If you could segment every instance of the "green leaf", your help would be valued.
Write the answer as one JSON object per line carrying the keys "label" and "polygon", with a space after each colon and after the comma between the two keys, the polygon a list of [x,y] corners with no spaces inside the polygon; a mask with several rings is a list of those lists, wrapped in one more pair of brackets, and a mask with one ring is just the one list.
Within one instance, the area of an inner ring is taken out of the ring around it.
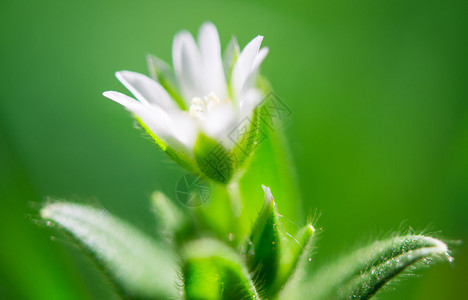
{"label": "green leaf", "polygon": [[221,183],[228,183],[232,176],[234,171],[234,165],[230,153],[219,143],[200,132],[194,148],[194,153],[195,159],[202,174],[209,178]]}
{"label": "green leaf", "polygon": [[152,193],[151,200],[152,207],[158,223],[158,228],[161,234],[165,236],[171,241],[177,233],[181,231],[186,224],[186,217],[183,211],[178,207],[163,193],[159,191]]}
{"label": "green leaf", "polygon": [[177,274],[173,259],[167,248],[124,221],[110,215],[105,211],[79,204],[63,202],[47,203],[41,210],[42,219],[52,222],[64,230],[92,255],[122,290],[130,297],[160,299],[175,298],[178,293],[176,286]]}
{"label": "green leaf", "polygon": [[187,243],[182,252],[183,264],[183,270],[185,281],[185,288],[186,298],[190,300],[197,299],[211,300],[224,299],[260,299],[247,270],[241,259],[233,249],[226,245],[215,240],[209,239],[202,239]]}
{"label": "green leaf", "polygon": [[265,193],[265,201],[262,209],[253,228],[246,253],[248,265],[251,272],[255,274],[256,283],[264,288],[269,295],[272,284],[276,277],[282,252],[280,224],[279,225],[278,214],[273,197],[268,187],[263,186]]}
{"label": "green leaf", "polygon": [[434,238],[421,235],[407,235],[395,237],[384,241],[379,241],[348,256],[343,258],[335,264],[315,274],[313,279],[305,283],[297,296],[301,299],[367,299],[374,295],[377,291],[396,276],[409,267],[418,267],[414,263],[436,261],[444,259],[449,260],[447,245],[440,241]]}
{"label": "green leaf", "polygon": [[172,69],[167,63],[160,59],[152,55],[147,54],[147,62],[151,77],[155,80],[159,82],[179,106],[183,110],[187,110],[186,104],[178,90],[178,86],[176,78]]}
{"label": "green leaf", "polygon": [[[257,130],[258,135],[254,138],[258,145],[257,145],[252,157],[245,164],[245,172],[239,181],[241,193],[243,201],[243,224],[250,224],[257,214],[261,207],[262,203],[259,199],[262,197],[261,192],[258,188],[262,184],[270,187],[275,193],[276,204],[279,210],[286,221],[282,222],[285,229],[290,232],[294,232],[297,226],[288,220],[301,220],[302,216],[301,205],[301,197],[297,183],[298,182],[292,157],[289,151],[288,142],[284,135],[284,123],[288,121],[290,114],[285,102],[270,92],[268,84],[263,80],[259,84],[264,90],[265,97],[260,108],[260,115],[258,116],[260,125]],[[242,229],[247,234],[249,229],[247,226]],[[280,107],[276,111],[275,104]]]}

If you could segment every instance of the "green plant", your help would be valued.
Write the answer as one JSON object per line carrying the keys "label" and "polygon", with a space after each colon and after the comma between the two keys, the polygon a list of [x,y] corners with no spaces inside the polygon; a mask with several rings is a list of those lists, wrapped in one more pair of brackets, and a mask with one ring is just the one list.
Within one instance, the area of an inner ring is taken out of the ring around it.
{"label": "green plant", "polygon": [[[315,229],[309,222],[291,236],[292,229],[282,222],[282,211],[278,211],[277,202],[288,216],[297,217],[300,198],[291,161],[280,125],[291,112],[272,92],[266,81],[258,75],[259,66],[269,51],[265,48],[259,49],[263,37],[255,37],[241,52],[235,38],[230,43],[222,61],[216,27],[206,22],[200,31],[198,46],[188,32],[180,32],[174,40],[174,69],[151,55],[148,60],[153,79],[137,73],[126,71],[117,72],[117,76],[139,101],[117,92],[105,92],[105,96],[125,106],[161,150],[193,175],[193,182],[184,187],[182,207],[158,191],[153,194],[152,205],[158,225],[159,239],[150,237],[129,224],[100,209],[65,201],[50,201],[41,210],[42,218],[67,233],[93,257],[114,283],[122,297],[140,299],[367,299],[402,272],[433,262],[451,259],[447,245],[436,238],[419,234],[395,235],[358,250],[319,270],[311,270],[306,266],[311,261]],[[263,184],[264,201],[260,208],[261,184]],[[277,198],[275,203],[270,187]]]}

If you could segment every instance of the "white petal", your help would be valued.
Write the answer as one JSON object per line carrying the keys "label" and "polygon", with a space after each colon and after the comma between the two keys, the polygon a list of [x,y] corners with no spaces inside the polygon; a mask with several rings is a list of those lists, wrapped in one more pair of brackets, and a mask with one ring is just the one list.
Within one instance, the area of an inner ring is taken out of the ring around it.
{"label": "white petal", "polygon": [[142,105],[143,104],[137,101],[137,100],[119,92],[111,91],[107,91],[103,93],[103,97],[104,96],[120,104],[132,112],[136,110],[141,109]]}
{"label": "white petal", "polygon": [[239,107],[241,121],[245,118],[250,118],[255,108],[261,103],[262,99],[262,95],[258,89],[254,88],[251,88],[243,92],[243,94],[242,98],[240,102],[241,103]]}
{"label": "white petal", "polygon": [[231,77],[232,71],[234,64],[238,57],[240,53],[239,44],[238,46],[237,40],[235,36],[232,36],[232,37],[227,46],[224,52],[223,57],[223,66],[225,74],[227,80]]}
{"label": "white petal", "polygon": [[198,120],[194,119],[184,112],[179,112],[181,113],[176,113],[171,115],[172,122],[172,126],[174,130],[174,134],[187,148],[192,150],[195,144],[196,140],[198,136],[199,129],[199,125]]}
{"label": "white petal", "polygon": [[221,142],[223,146],[229,149],[235,144],[229,139],[229,135],[234,128],[237,124],[237,120],[235,112],[231,104],[223,104],[215,108],[211,113],[207,115],[206,119],[202,123],[202,129],[205,134],[210,137],[216,140]]}
{"label": "white petal", "polygon": [[203,73],[201,67],[200,55],[199,50],[191,34],[185,30],[175,35],[173,46],[173,63],[177,79],[183,95],[187,104],[189,105],[192,98],[202,95],[200,88],[203,81]]}
{"label": "white petal", "polygon": [[167,92],[159,83],[152,79],[142,74],[134,72],[128,71],[120,71],[116,72],[116,76],[119,80],[140,102],[145,103],[150,103],[158,106],[166,110],[174,110],[179,109],[175,102],[171,98]]}
{"label": "white petal", "polygon": [[158,137],[161,136],[166,136],[171,134],[171,121],[168,114],[160,108],[148,105],[148,104],[139,102],[132,98],[124,94],[118,92],[112,91],[108,91],[103,93],[104,96],[120,104],[126,108],[126,109],[135,114],[143,120],[144,119],[146,120],[145,124],[149,127],[153,124],[156,129],[155,133]]}
{"label": "white petal", "polygon": [[144,103],[141,103],[126,95],[118,92],[108,91],[103,93],[104,96],[124,106],[128,110],[136,115],[155,135],[166,143],[172,148],[179,151],[183,151],[187,154],[192,147],[188,147],[184,140],[179,138],[178,134],[175,134],[174,129],[173,122],[169,115],[161,109]]}
{"label": "white petal", "polygon": [[210,92],[214,92],[219,98],[224,99],[227,97],[227,90],[221,55],[220,43],[218,33],[216,28],[212,23],[206,22],[201,26],[198,37],[198,40],[203,67],[204,77],[205,82],[202,83],[204,91],[200,96],[209,94]]}
{"label": "white petal", "polygon": [[234,67],[231,81],[233,92],[235,98],[240,97],[242,92],[243,87],[249,75],[263,39],[262,35],[257,37],[247,44],[241,53]]}
{"label": "white petal", "polygon": [[259,68],[261,64],[266,57],[269,52],[269,48],[267,47],[263,47],[258,53],[254,60],[253,65],[252,63],[251,73],[256,72]]}
{"label": "white petal", "polygon": [[[269,49],[265,47],[261,49],[260,49],[252,65],[252,67],[244,84],[241,89],[240,94],[243,95],[245,91],[250,89],[255,88],[257,80],[258,72],[259,68],[269,51]],[[239,102],[241,106],[242,105],[240,100]]]}

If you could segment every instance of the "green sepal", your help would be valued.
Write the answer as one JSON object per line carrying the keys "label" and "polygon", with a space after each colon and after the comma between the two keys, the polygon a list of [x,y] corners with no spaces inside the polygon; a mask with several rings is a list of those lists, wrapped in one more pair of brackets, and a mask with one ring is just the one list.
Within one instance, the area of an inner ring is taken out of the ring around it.
{"label": "green sepal", "polygon": [[311,280],[303,283],[299,293],[293,296],[300,299],[306,298],[323,299],[368,299],[386,284],[409,267],[418,268],[417,262],[432,262],[451,259],[448,254],[447,245],[441,241],[434,238],[421,235],[398,236],[387,240],[375,242],[371,245],[343,258],[331,266],[327,266],[324,270],[317,272]]}
{"label": "green sepal", "polygon": [[160,149],[164,152],[173,160],[182,167],[189,171],[195,174],[199,173],[198,169],[192,158],[187,154],[180,151],[176,151],[169,146],[151,131],[141,119],[134,115],[134,118],[137,120],[138,124],[153,141]]}
{"label": "green sepal", "polygon": [[289,280],[297,281],[305,272],[305,263],[310,262],[310,255],[313,239],[312,240],[315,230],[314,228],[310,223],[299,230],[294,237],[283,244],[284,250],[280,259],[280,263],[278,273],[272,286],[272,288],[275,292],[280,290],[285,284]]}
{"label": "green sepal", "polygon": [[176,78],[172,69],[167,63],[160,59],[152,55],[148,54],[147,57],[147,62],[151,77],[155,80],[159,82],[179,106],[183,110],[187,110],[186,104],[183,98],[178,91],[178,86]]}
{"label": "green sepal", "polygon": [[238,130],[245,130],[244,132],[238,133],[242,135],[240,139],[234,146],[232,150],[232,156],[235,157],[236,168],[240,168],[243,167],[248,168],[248,166],[243,164],[252,156],[256,149],[260,144],[267,136],[265,132],[262,128],[261,115],[261,107],[254,109],[252,116],[248,119],[242,121],[249,124],[240,124]]}
{"label": "green sepal", "polygon": [[169,249],[164,243],[159,242],[144,234],[126,222],[111,215],[103,210],[79,204],[64,202],[47,203],[41,210],[41,217],[45,220],[57,225],[59,229],[63,230],[95,260],[124,295],[131,298],[152,299],[162,299],[175,298],[179,293],[176,287],[177,279],[177,267]]}
{"label": "green sepal", "polygon": [[247,264],[251,272],[255,273],[256,284],[261,285],[265,290],[268,295],[271,291],[272,285],[277,275],[278,270],[282,253],[282,236],[280,228],[280,223],[278,218],[278,214],[274,200],[268,187],[263,186],[265,193],[265,201],[257,219],[253,227],[249,242],[246,250]]}
{"label": "green sepal", "polygon": [[258,300],[259,297],[248,272],[242,260],[234,250],[228,246],[215,240],[209,239],[201,239],[187,243],[182,252],[184,284],[186,299],[193,300],[244,299],[253,299]]}
{"label": "green sepal", "polygon": [[225,149],[223,145],[202,133],[199,133],[194,149],[194,157],[202,174],[211,179],[221,183],[228,183],[234,172],[234,165],[231,154]]}

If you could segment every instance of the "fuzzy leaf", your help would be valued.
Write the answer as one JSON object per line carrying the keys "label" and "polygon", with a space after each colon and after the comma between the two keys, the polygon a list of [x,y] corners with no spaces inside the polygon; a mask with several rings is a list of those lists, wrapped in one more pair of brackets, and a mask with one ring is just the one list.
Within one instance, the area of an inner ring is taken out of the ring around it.
{"label": "fuzzy leaf", "polygon": [[239,256],[235,253],[233,249],[222,243],[209,239],[203,239],[190,242],[184,247],[182,257],[184,261],[183,266],[183,270],[185,281],[185,288],[186,298],[190,300],[197,299],[211,300],[226,299],[259,299],[259,298],[248,272]]}
{"label": "fuzzy leaf", "polygon": [[110,215],[105,211],[79,204],[63,202],[46,204],[41,210],[42,218],[58,225],[60,229],[64,230],[92,255],[99,264],[104,268],[119,287],[130,297],[160,299],[175,298],[178,293],[175,283],[177,279],[176,268],[167,248],[124,221]]}
{"label": "fuzzy leaf", "polygon": [[201,172],[207,177],[221,183],[228,183],[232,176],[234,171],[233,161],[229,152],[219,143],[200,132],[194,150],[195,159]]}
{"label": "fuzzy leaf", "polygon": [[246,254],[247,256],[247,261],[250,271],[255,274],[256,281],[265,288],[268,294],[271,285],[276,277],[281,256],[281,239],[280,226],[278,218],[278,214],[273,197],[268,187],[263,186],[265,193],[265,201],[262,209],[253,228]]}
{"label": "fuzzy leaf", "polygon": [[166,195],[159,191],[152,193],[151,200],[152,207],[158,223],[158,229],[160,230],[161,234],[172,240],[176,234],[182,230],[186,223],[185,215],[182,210],[173,203]]}
{"label": "fuzzy leaf", "polygon": [[314,278],[310,281],[304,284],[298,296],[301,299],[367,299],[374,295],[377,291],[392,279],[410,266],[415,266],[415,262],[440,260],[449,258],[447,245],[434,238],[421,235],[408,235],[391,238],[387,240],[377,242],[365,248],[359,250],[353,254],[343,258],[337,263],[315,274]]}

